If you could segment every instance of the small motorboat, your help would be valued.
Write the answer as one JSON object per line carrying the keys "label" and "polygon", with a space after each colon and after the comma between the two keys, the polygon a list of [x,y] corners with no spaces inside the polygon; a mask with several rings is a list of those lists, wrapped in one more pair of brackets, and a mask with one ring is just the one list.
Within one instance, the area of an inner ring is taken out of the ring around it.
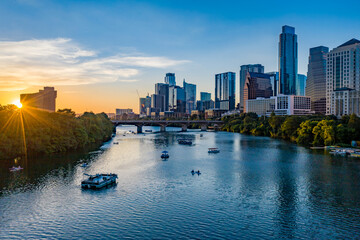
{"label": "small motorboat", "polygon": [[13,166],[13,167],[8,169],[12,172],[18,171],[24,169],[20,166],[17,167]]}
{"label": "small motorboat", "polygon": [[162,160],[163,159],[165,159],[169,158],[169,155],[167,151],[163,151],[161,155]]}
{"label": "small motorboat", "polygon": [[218,153],[221,151],[217,148],[208,148],[208,153]]}
{"label": "small motorboat", "polygon": [[119,144],[119,142],[113,142],[113,144]]}
{"label": "small motorboat", "polygon": [[178,142],[179,144],[184,145],[192,145],[192,141],[187,139],[179,139]]}
{"label": "small motorboat", "polygon": [[90,177],[88,179],[81,182],[81,187],[87,189],[98,189],[102,188],[111,184],[115,184],[118,177],[117,174],[111,174],[100,174],[92,175],[84,174]]}
{"label": "small motorboat", "polygon": [[153,131],[151,130],[145,130],[145,132],[150,133]]}
{"label": "small motorboat", "polygon": [[84,163],[80,166],[84,168],[88,166],[87,163]]}

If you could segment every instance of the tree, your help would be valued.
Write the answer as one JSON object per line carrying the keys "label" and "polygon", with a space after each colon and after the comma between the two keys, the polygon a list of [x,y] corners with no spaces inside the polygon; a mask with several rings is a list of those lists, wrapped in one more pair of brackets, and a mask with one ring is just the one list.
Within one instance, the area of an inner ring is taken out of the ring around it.
{"label": "tree", "polygon": [[313,128],[318,124],[318,121],[306,120],[306,121],[301,123],[299,128],[297,130],[298,138],[297,136],[296,142],[299,144],[303,145],[308,146],[312,144],[314,140]]}
{"label": "tree", "polygon": [[281,124],[281,129],[282,137],[285,139],[295,140],[297,136],[297,130],[299,127],[301,122],[301,118],[297,116],[289,116],[289,118],[288,116],[282,125]]}

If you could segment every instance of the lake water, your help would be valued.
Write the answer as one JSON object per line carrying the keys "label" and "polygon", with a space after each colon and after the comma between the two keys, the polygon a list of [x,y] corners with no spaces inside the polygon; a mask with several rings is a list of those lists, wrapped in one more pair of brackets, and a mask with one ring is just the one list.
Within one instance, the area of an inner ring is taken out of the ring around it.
{"label": "lake water", "polygon": [[[308,239],[360,238],[360,160],[330,156],[321,152],[317,152],[282,141],[264,137],[256,137],[224,132],[202,132],[198,131],[134,134],[123,134],[130,129],[136,131],[135,127],[117,127],[117,135],[113,140],[120,144],[107,143],[102,147],[103,151],[62,155],[45,158],[29,159],[25,164],[22,159],[16,163],[27,167],[20,172],[10,173],[8,168],[14,165],[14,161],[0,161],[0,239],[203,239],[274,239],[285,238]],[[79,186],[85,174],[110,173],[118,173],[118,185],[101,190],[82,190]],[[183,138],[192,139],[194,146],[178,145],[177,140]],[[219,147],[220,154],[207,154],[208,147]],[[167,161],[162,161],[160,155],[163,150],[169,151],[170,157]],[[202,171],[200,176],[190,174],[191,169]],[[83,162],[89,163],[87,168],[80,167]],[[155,131],[158,127],[146,127]]]}

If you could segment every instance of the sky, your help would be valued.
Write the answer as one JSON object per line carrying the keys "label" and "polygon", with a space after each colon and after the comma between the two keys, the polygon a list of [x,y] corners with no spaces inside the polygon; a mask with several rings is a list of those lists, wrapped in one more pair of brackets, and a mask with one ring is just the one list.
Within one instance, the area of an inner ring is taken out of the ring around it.
{"label": "sky", "polygon": [[86,111],[114,113],[116,108],[132,108],[135,112],[139,111],[139,97],[154,93],[154,83],[163,82],[166,72],[175,72],[177,84],[182,85],[183,79],[191,83],[197,84],[197,97],[201,91],[211,92],[214,99],[215,74],[230,71],[236,72],[237,90],[239,86],[239,65],[259,63],[265,65],[265,72],[278,71],[278,43],[282,25],[294,26],[298,38],[298,72],[306,75],[309,48],[323,45],[332,49],[353,38],[360,39],[360,1],[354,0],[332,1],[333,0],[273,1],[264,0],[248,1],[156,0],[152,1],[136,0],[119,1],[101,0],[0,0],[0,104],[5,105],[18,100],[21,93],[36,92],[46,86],[54,86],[58,92],[57,108],[71,108],[78,113]]}

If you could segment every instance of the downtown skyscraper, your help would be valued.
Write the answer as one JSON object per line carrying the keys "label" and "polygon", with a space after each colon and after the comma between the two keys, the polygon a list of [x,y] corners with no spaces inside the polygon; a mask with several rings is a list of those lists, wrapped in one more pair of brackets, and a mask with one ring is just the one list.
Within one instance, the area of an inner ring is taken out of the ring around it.
{"label": "downtown skyscraper", "polygon": [[234,72],[225,72],[227,73],[223,73],[217,74],[215,76],[215,108],[222,110],[234,110],[235,108],[235,80],[236,80],[235,76],[236,76]]}
{"label": "downtown skyscraper", "polygon": [[309,59],[307,76],[306,91],[306,96],[309,96],[311,99],[311,110],[318,114],[326,114],[326,64],[327,54],[329,51],[329,47],[320,46],[318,47],[310,48],[309,53]]}
{"label": "downtown skyscraper", "polygon": [[240,70],[239,79],[240,88],[240,92],[239,97],[240,95],[240,101],[239,108],[242,112],[244,109],[244,89],[246,78],[248,72],[263,73],[264,73],[264,66],[260,64],[247,64],[249,65],[244,65],[240,66]]}
{"label": "downtown skyscraper", "polygon": [[279,90],[278,94],[291,95],[296,95],[297,91],[296,90],[297,79],[298,73],[298,49],[297,36],[295,33],[295,28],[286,25],[282,27],[282,32],[279,38],[279,86],[278,90]]}

